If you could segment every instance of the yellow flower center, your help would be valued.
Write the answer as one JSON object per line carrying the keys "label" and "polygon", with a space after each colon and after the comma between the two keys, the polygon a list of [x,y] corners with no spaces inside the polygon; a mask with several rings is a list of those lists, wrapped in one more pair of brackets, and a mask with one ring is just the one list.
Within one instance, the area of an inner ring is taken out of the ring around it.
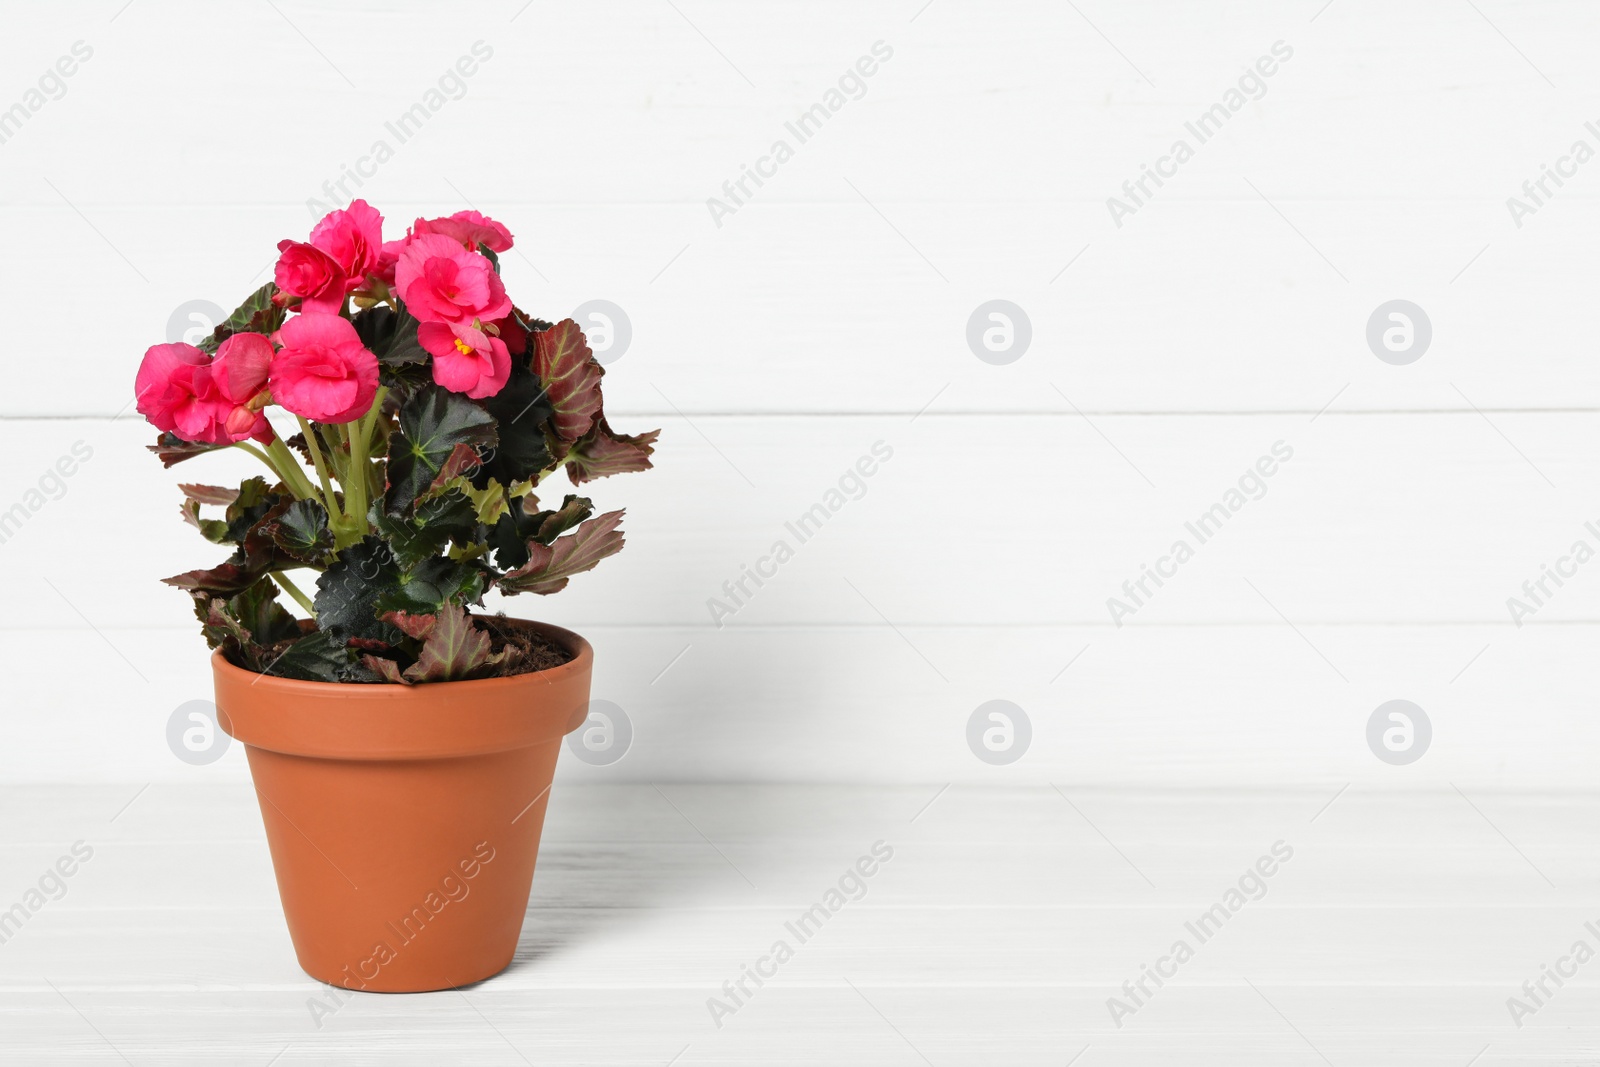
{"label": "yellow flower center", "polygon": [[459,352],[464,355],[470,355],[474,354],[474,348],[461,338],[455,338],[454,343]]}

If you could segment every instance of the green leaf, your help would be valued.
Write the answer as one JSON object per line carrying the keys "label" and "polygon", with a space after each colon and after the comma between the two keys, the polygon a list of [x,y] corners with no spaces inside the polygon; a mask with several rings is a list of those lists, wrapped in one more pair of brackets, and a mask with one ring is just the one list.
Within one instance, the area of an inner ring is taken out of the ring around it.
{"label": "green leaf", "polygon": [[482,243],[477,244],[477,252],[489,260],[496,274],[500,274],[500,262],[498,254]]}
{"label": "green leaf", "polygon": [[566,586],[571,576],[591,569],[602,559],[619,552],[624,547],[624,534],[618,528],[625,512],[617,510],[583,522],[574,532],[558,538],[549,547],[530,540],[527,546],[530,561],[503,576],[496,585],[507,594],[530,592],[545,595],[559,591]]}
{"label": "green leaf", "polygon": [[195,612],[201,622],[203,634],[211,648],[221,648],[228,661],[250,670],[262,671],[275,657],[274,647],[299,636],[300,630],[297,621],[276,602],[276,589],[269,579],[262,579],[244,591],[227,600],[201,592],[193,592]]}
{"label": "green leaf", "polygon": [[458,562],[442,557],[434,557],[401,574],[395,588],[384,592],[375,599],[374,610],[380,619],[392,611],[413,614],[432,614],[448,603],[475,603],[481,600],[484,589],[484,579],[480,570],[471,564]]}
{"label": "green leaf", "polygon": [[554,411],[551,401],[533,372],[519,363],[514,365],[506,386],[498,393],[480,402],[497,422],[498,440],[495,446],[481,455],[481,468],[475,480],[481,486],[493,479],[507,485],[537,477],[555,462],[547,441],[545,428]]}
{"label": "green leaf", "polygon": [[393,516],[386,513],[379,502],[375,502],[369,513],[369,520],[388,543],[398,563],[403,567],[411,567],[427,558],[437,556],[450,542],[466,543],[472,540],[478,525],[476,510],[471,500],[461,491],[451,491],[419,500],[411,516]]}
{"label": "green leaf", "polygon": [[513,507],[497,521],[491,540],[496,550],[496,562],[504,569],[518,568],[529,562],[529,541],[544,545],[551,545],[558,536],[589,518],[593,511],[592,500],[568,493],[559,510],[525,511],[530,502],[537,503],[532,497],[525,498],[520,507]]}
{"label": "green leaf", "polygon": [[486,526],[493,526],[510,508],[513,502],[531,491],[531,483],[526,481],[508,488],[492,478],[485,486],[479,488],[464,476],[459,476],[431,487],[417,502],[418,507],[441,494],[458,493],[465,495],[474,507],[478,521]]}
{"label": "green leaf", "polygon": [[264,478],[257,476],[243,482],[235,498],[227,507],[225,514],[227,525],[225,541],[229,543],[243,543],[246,535],[254,525],[284,498],[278,494],[270,491]]}
{"label": "green leaf", "polygon": [[195,527],[209,541],[216,544],[224,543],[227,537],[228,523],[222,520],[202,518],[200,512],[202,502],[190,497],[185,500],[180,509],[184,521]]}
{"label": "green leaf", "polygon": [[526,528],[528,537],[542,545],[550,545],[561,535],[586,521],[594,513],[591,499],[569,493],[564,499],[560,509],[540,511],[530,516]]}
{"label": "green leaf", "polygon": [[341,550],[338,559],[319,577],[314,601],[319,627],[341,639],[368,638],[393,643],[397,637],[392,628],[379,621],[375,606],[380,597],[396,594],[400,584],[400,570],[387,545],[378,537],[369,534],[362,541]]}
{"label": "green leaf", "polygon": [[277,676],[300,680],[343,683],[379,681],[378,677],[357,660],[356,652],[348,646],[344,640],[325,630],[317,630],[298,639],[278,656],[267,673]]}
{"label": "green leaf", "polygon": [[247,652],[253,644],[252,637],[239,620],[228,612],[226,600],[202,591],[193,591],[192,595],[195,613],[201,623],[202,633],[211,649],[221,648],[229,661],[253,669],[260,669],[252,661]]}
{"label": "green leaf", "polygon": [[276,547],[299,561],[316,566],[324,566],[336,542],[326,509],[316,501],[308,499],[295,501],[272,524],[269,534]]}
{"label": "green leaf", "polygon": [[263,578],[248,589],[229,600],[227,606],[229,613],[240,622],[257,646],[268,648],[285,640],[297,637],[300,632],[298,621],[277,601],[277,588],[270,578]]}
{"label": "green leaf", "polygon": [[278,291],[275,283],[270,281],[246,298],[214,331],[212,336],[203,340],[197,347],[207,352],[214,352],[223,340],[235,333],[246,332],[270,334],[281,326],[285,317],[285,311],[272,303],[272,298]]}
{"label": "green leaf", "polygon": [[434,482],[458,445],[480,447],[493,445],[496,440],[495,420],[489,412],[463,396],[437,386],[428,386],[406,401],[399,410],[399,429],[390,437],[387,470],[388,490],[385,496],[385,509],[392,514],[401,514]]}
{"label": "green leaf", "polygon": [[398,311],[381,304],[357,313],[352,320],[363,345],[375,355],[381,363],[392,367],[426,362],[430,354],[419,345],[417,338],[418,322],[397,299]]}
{"label": "green leaf", "polygon": [[[182,507],[183,517],[213,543],[226,544],[243,544],[248,533],[264,517],[281,503],[288,502],[284,495],[269,489],[264,477],[251,477],[236,490],[227,490],[220,487],[193,485],[181,485],[187,499]],[[200,517],[200,506],[206,504],[226,503],[225,520],[205,520]]]}

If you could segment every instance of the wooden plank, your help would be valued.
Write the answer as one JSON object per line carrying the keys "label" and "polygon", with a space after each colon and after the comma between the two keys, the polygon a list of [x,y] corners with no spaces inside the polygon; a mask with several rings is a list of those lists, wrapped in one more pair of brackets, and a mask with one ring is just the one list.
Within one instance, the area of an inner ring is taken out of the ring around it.
{"label": "wooden plank", "polygon": [[[13,820],[0,849],[0,881],[19,888],[52,853],[51,833],[103,833],[103,850],[0,953],[0,1048],[24,1062],[213,1062],[220,1048],[285,1062],[437,1062],[448,1046],[487,1062],[623,1063],[900,1062],[1058,1064],[1088,1047],[1101,1062],[1289,1063],[1459,1064],[1485,1051],[1517,1063],[1568,1062],[1595,1040],[1596,983],[1579,974],[1518,1030],[1504,1002],[1585,930],[1598,872],[1582,842],[1596,815],[1594,795],[1485,794],[1476,798],[1511,838],[1547,864],[1560,889],[1518,878],[1512,850],[1454,790],[1406,794],[1355,792],[1327,806],[1315,791],[1077,791],[1075,801],[1100,829],[1087,827],[1052,790],[959,789],[913,819],[906,812],[926,791],[873,787],[672,787],[668,805],[649,786],[560,788],[518,962],[502,976],[468,991],[401,998],[358,994],[328,1011],[329,991],[297,972],[275,903],[247,788],[216,785],[154,788],[110,824],[124,790],[6,787],[0,799],[9,811],[37,804],[44,823]],[[718,1028],[705,1003],[784,930],[783,918],[815,896],[879,834],[896,845],[862,899],[848,904]],[[1294,854],[1176,976],[1116,1027],[1106,1003],[1279,837],[1294,840]],[[707,838],[755,873],[760,890],[732,877]],[[1134,879],[1108,837],[1155,874],[1156,887]],[[681,808],[705,832],[685,835]],[[997,1029],[974,1019],[1015,1019]]]}

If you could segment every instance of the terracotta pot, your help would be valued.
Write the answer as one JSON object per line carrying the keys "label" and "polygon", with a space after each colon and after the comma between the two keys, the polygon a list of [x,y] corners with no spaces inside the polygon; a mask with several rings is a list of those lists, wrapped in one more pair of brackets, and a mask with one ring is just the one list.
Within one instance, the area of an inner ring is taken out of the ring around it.
{"label": "terracotta pot", "polygon": [[317,683],[254,674],[213,655],[217,710],[221,728],[245,745],[291,937],[302,969],[316,979],[347,988],[386,992],[416,992],[454,987],[495,976],[513,959],[526,909],[545,812],[562,737],[583,723],[589,698],[592,650],[584,638],[556,626],[522,623],[574,651],[574,660],[553,669],[514,677],[408,686]]}

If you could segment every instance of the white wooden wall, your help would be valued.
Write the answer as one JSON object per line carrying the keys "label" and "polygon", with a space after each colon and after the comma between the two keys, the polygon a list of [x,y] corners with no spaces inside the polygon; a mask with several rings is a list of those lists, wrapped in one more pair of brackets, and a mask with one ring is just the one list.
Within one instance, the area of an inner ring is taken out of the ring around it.
{"label": "white wooden wall", "polygon": [[[0,110],[82,40],[94,54],[0,149],[0,310],[6,337],[0,412],[0,511],[81,440],[94,454],[0,551],[1,780],[184,780],[245,775],[240,752],[201,770],[172,758],[163,731],[174,707],[210,694],[206,658],[185,598],[156,580],[217,555],[177,518],[175,481],[235,479],[248,459],[205,457],[169,474],[142,450],[151,433],[127,408],[136,361],[187,300],[230,306],[267,277],[276,241],[309,230],[307,200],[358,158],[478,40],[494,54],[359,190],[400,230],[412,218],[474,206],[505,221],[519,238],[504,268],[518,303],[549,318],[602,298],[627,310],[634,338],[605,378],[612,422],[624,432],[663,427],[656,470],[593,485],[597,504],[628,507],[628,550],[556,597],[506,605],[584,631],[598,647],[595,695],[626,708],[637,736],[625,759],[602,769],[563,759],[569,780],[817,780],[1184,785],[1363,782],[1405,788],[1457,780],[1531,789],[1593,783],[1600,562],[1591,562],[1520,629],[1505,604],[1600,519],[1595,225],[1600,224],[1600,162],[1589,162],[1518,227],[1505,202],[1582,139],[1600,150],[1596,9],[1558,0],[1059,3],[1042,0],[763,3],[699,0],[453,5],[282,0],[249,5],[103,0],[17,8],[0,38]],[[1281,440],[1294,458],[1123,627],[1113,626],[1105,603]],[[880,440],[894,456],[724,627],[713,626],[706,604]],[[1252,100],[1119,229],[1105,206],[1279,40],[1294,51]],[[716,225],[705,204],[881,40],[893,56],[745,205]],[[1413,766],[1388,767],[1366,749],[1367,716],[1392,698],[1415,700],[1433,719],[1433,749]],[[991,768],[966,748],[967,716],[989,699],[1014,700],[1033,720],[1033,746],[1017,764]],[[1369,313],[1396,297],[1421,304],[1434,325],[1431,349],[1408,367],[1380,362],[1364,340]],[[996,297],[1026,309],[1033,345],[1009,366],[982,363],[966,345],[968,315]]]}

